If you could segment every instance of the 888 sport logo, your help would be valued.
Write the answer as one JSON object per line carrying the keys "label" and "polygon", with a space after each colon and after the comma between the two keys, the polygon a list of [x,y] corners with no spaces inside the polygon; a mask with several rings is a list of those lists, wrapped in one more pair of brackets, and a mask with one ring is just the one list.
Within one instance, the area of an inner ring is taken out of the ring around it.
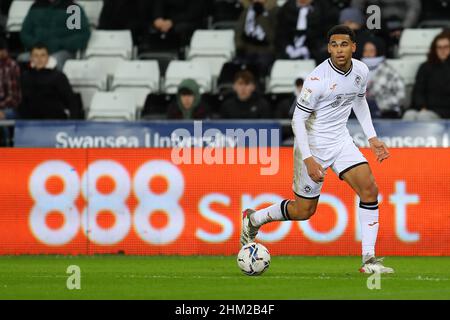
{"label": "888 sport logo", "polygon": [[[121,242],[126,238],[132,228],[140,239],[149,244],[166,244],[175,240],[183,230],[185,216],[179,202],[184,192],[184,179],[180,170],[168,161],[158,160],[146,162],[137,169],[132,177],[128,171],[121,163],[111,160],[99,160],[91,163],[81,176],[68,162],[56,160],[43,162],[35,168],[30,176],[28,188],[33,202],[29,217],[29,227],[35,238],[46,245],[57,246],[68,244],[75,238],[81,229],[85,236],[94,243],[100,245],[113,245]],[[158,228],[152,225],[151,221],[152,215],[161,211],[167,216],[167,224],[162,228]],[[166,186],[165,190],[152,190],[151,183],[156,179],[164,180]],[[51,216],[62,217],[60,224],[56,227],[48,223]],[[132,215],[128,201],[132,193],[137,202]],[[114,222],[106,226],[102,225],[102,216],[109,216],[109,220]],[[79,211],[80,195],[84,204]]]}

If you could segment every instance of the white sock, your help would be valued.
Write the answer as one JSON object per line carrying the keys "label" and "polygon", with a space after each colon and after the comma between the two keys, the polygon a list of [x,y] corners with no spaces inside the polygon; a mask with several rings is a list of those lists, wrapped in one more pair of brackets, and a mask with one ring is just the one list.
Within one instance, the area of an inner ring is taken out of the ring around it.
{"label": "white sock", "polygon": [[254,226],[259,227],[267,223],[274,221],[286,221],[290,220],[288,213],[288,209],[289,200],[283,200],[282,202],[260,210],[251,216],[251,222]]}
{"label": "white sock", "polygon": [[379,215],[378,202],[366,203],[360,202],[358,210],[359,217],[361,226],[362,238],[362,252],[363,260],[369,256],[375,256],[375,247],[379,226]]}

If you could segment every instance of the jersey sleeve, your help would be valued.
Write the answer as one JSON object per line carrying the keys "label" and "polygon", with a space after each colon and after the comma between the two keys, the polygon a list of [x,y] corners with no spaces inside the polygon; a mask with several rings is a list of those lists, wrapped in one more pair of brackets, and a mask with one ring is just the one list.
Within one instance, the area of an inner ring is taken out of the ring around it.
{"label": "jersey sleeve", "polygon": [[313,113],[316,109],[321,95],[322,81],[318,77],[312,76],[306,80],[304,84],[301,92],[297,99],[296,107],[302,111],[309,114]]}
{"label": "jersey sleeve", "polygon": [[292,128],[295,135],[295,140],[300,150],[302,161],[312,156],[309,145],[309,141],[306,126],[306,122],[311,115],[317,108],[318,103],[321,96],[321,85],[319,78],[312,77],[305,81],[303,88],[297,99],[295,112],[294,112],[292,124]]}
{"label": "jersey sleeve", "polygon": [[361,99],[365,98],[369,79],[369,70],[365,65],[364,71],[364,75],[360,81],[361,81],[361,88],[358,94],[358,97]]}

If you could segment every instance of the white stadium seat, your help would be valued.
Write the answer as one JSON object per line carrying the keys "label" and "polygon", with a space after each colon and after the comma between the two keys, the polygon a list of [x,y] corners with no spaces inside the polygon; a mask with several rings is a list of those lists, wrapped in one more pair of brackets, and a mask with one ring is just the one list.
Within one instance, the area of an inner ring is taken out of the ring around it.
{"label": "white stadium seat", "polygon": [[193,79],[199,84],[201,93],[207,93],[211,92],[212,82],[212,76],[209,64],[199,61],[172,61],[167,68],[164,86],[165,93],[170,94],[176,94],[178,85],[184,80],[187,79]]}
{"label": "white stadium seat", "polygon": [[117,65],[124,60],[129,60],[132,58],[133,48],[132,35],[130,30],[109,31],[103,30],[94,30],[91,35],[87,48],[84,55],[86,59],[93,60],[97,60],[99,64],[101,64],[103,69],[107,71],[108,75],[112,76],[115,72]]}
{"label": "white stadium seat", "polygon": [[121,58],[125,60],[128,60],[132,58],[133,48],[133,44],[131,30],[106,31],[108,30],[94,30],[91,35],[85,54],[85,57],[88,59],[94,57],[110,57]]}
{"label": "white stadium seat", "polygon": [[94,28],[98,27],[100,15],[103,7],[103,0],[76,0],[78,1],[74,1],[81,6],[84,10],[89,20],[90,25]]}
{"label": "white stadium seat", "polygon": [[316,66],[315,60],[276,60],[272,68],[268,88],[268,93],[292,93],[294,89],[295,84],[295,80],[299,77],[304,77],[308,74],[313,71]]}
{"label": "white stadium seat", "polygon": [[222,57],[196,57],[191,60],[192,61],[199,61],[205,63],[207,63],[210,67],[211,72],[212,76],[216,79],[218,78],[223,67],[226,62],[229,60]]}
{"label": "white stadium seat", "polygon": [[413,58],[395,59],[387,59],[386,62],[398,72],[405,82],[405,85],[414,85],[417,72],[421,64],[426,61],[426,57],[416,58],[418,59]]}
{"label": "white stadium seat", "polygon": [[29,10],[35,1],[14,0],[11,5],[9,10],[7,22],[7,26],[6,28],[8,32],[20,32],[22,28],[22,25],[27,15]]}
{"label": "white stadium seat", "polygon": [[234,57],[235,53],[235,43],[234,38],[235,34],[233,30],[196,30],[193,35],[190,43],[190,47],[189,51],[187,55],[188,60],[198,57],[220,57],[225,59],[230,60]]}
{"label": "white stadium seat", "polygon": [[84,108],[87,110],[91,104],[94,94],[98,91],[107,91],[107,73],[102,69],[101,65],[94,60],[69,60],[65,63],[63,71],[68,78],[74,91],[80,93]]}
{"label": "white stadium seat", "polygon": [[131,121],[136,119],[137,110],[136,101],[134,95],[130,93],[120,92],[97,92],[93,98],[91,106],[87,115],[88,120],[124,121]]}
{"label": "white stadium seat", "polygon": [[427,54],[430,48],[432,42],[436,35],[437,35],[444,29],[437,28],[432,29],[405,29],[402,33],[400,40],[399,47],[399,56],[402,58],[408,56],[416,56],[414,55],[422,56]]}
{"label": "white stadium seat", "polygon": [[153,93],[158,93],[160,84],[160,69],[157,61],[145,60],[147,61],[123,61],[119,63],[115,72],[111,89],[115,92],[130,92],[136,95],[138,107],[141,109],[144,105],[148,94]]}

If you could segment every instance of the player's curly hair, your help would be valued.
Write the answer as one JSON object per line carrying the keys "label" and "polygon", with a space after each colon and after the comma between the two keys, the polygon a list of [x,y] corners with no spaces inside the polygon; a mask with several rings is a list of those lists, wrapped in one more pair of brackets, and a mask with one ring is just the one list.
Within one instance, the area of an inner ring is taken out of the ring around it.
{"label": "player's curly hair", "polygon": [[349,35],[349,36],[352,41],[352,42],[356,42],[356,35],[354,31],[352,29],[345,25],[336,25],[328,31],[327,37],[329,42],[332,36],[335,35]]}

